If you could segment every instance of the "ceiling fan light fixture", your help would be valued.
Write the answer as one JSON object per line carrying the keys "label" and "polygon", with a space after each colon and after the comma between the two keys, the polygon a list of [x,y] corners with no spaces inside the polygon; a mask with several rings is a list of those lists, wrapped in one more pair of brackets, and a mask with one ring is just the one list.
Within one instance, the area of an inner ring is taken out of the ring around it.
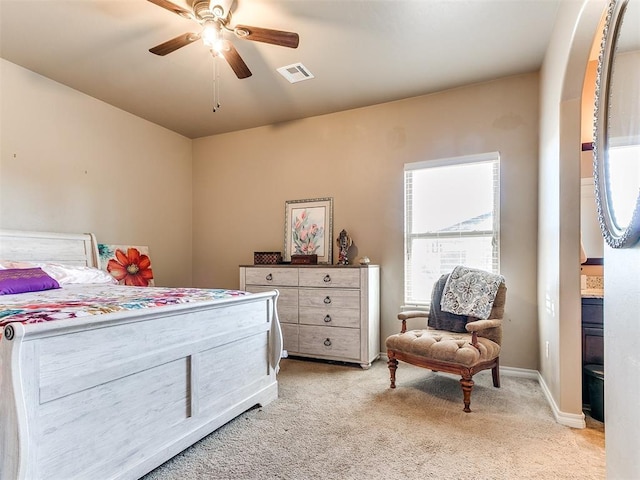
{"label": "ceiling fan light fixture", "polygon": [[221,52],[224,48],[222,34],[220,27],[218,23],[214,21],[204,21],[203,29],[201,35],[204,44],[217,52]]}
{"label": "ceiling fan light fixture", "polygon": [[168,0],[147,0],[158,6],[177,14],[183,15],[187,14],[202,29],[197,33],[185,33],[149,49],[151,53],[161,56],[171,53],[201,38],[212,55],[215,66],[217,57],[222,56],[234,72],[238,79],[245,79],[253,75],[231,41],[223,39],[224,32],[235,33],[237,37],[256,42],[291,48],[297,48],[299,43],[299,37],[298,33],[259,27],[242,25],[230,25],[232,13],[231,8],[232,0],[189,0],[190,10],[179,6]]}

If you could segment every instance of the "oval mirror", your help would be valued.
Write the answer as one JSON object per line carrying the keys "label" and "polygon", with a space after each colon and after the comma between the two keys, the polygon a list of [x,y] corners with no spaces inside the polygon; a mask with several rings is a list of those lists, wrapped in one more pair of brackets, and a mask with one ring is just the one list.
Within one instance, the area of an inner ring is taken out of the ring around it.
{"label": "oval mirror", "polygon": [[640,0],[612,0],[609,2],[598,64],[596,87],[594,136],[594,178],[599,221],[606,243],[614,248],[631,247],[640,237]]}

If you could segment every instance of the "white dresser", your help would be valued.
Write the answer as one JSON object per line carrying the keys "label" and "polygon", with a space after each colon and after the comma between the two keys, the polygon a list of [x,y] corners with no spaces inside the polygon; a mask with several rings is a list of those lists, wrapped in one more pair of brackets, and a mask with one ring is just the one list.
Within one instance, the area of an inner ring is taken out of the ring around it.
{"label": "white dresser", "polygon": [[379,272],[378,265],[358,266],[317,265],[253,265],[240,267],[240,289],[254,293],[276,289],[280,292],[277,309],[284,339],[284,348],[290,355],[358,363],[365,369],[380,355]]}

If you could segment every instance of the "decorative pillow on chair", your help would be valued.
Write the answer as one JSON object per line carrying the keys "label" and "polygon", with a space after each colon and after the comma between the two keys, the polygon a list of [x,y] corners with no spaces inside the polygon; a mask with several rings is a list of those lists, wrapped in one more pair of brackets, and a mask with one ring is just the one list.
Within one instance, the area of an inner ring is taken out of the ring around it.
{"label": "decorative pillow on chair", "polygon": [[21,268],[19,269],[6,269],[0,270],[0,295],[14,294],[47,290],[60,288],[59,283],[40,268]]}
{"label": "decorative pillow on chair", "polygon": [[505,280],[503,276],[486,271],[458,265],[452,271],[444,287],[441,302],[441,310],[459,315],[466,315],[481,319],[488,319],[499,287]]}

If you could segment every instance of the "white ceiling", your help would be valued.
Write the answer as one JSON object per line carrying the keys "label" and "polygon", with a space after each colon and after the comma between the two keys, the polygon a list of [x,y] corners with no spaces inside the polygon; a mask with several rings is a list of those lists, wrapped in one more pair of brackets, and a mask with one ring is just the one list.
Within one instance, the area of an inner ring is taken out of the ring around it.
{"label": "white ceiling", "polygon": [[[515,74],[539,70],[553,27],[559,3],[573,0],[234,0],[232,23],[292,31],[300,34],[300,46],[293,49],[229,37],[254,75],[239,81],[224,60],[220,65],[220,110],[213,112],[213,60],[200,40],[163,57],[150,54],[148,49],[183,33],[199,31],[195,23],[145,0],[0,0],[0,57],[190,138],[200,137],[392,101]],[[291,85],[275,69],[301,61],[316,78]],[[186,8],[188,0],[174,0],[176,4]]]}

